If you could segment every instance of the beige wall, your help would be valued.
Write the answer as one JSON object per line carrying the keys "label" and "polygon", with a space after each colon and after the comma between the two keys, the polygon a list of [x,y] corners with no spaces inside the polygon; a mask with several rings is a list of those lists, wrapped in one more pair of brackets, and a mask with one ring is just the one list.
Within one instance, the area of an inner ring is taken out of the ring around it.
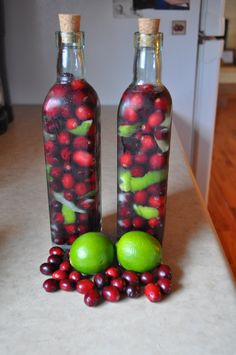
{"label": "beige wall", "polygon": [[227,47],[236,49],[236,0],[226,0],[225,15],[225,16],[229,21],[228,38],[227,43]]}

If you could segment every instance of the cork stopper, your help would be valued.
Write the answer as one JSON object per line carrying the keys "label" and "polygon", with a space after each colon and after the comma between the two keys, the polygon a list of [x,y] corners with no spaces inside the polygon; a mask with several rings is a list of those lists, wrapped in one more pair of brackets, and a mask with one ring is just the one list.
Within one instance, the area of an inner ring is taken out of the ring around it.
{"label": "cork stopper", "polygon": [[160,19],[143,18],[139,18],[138,21],[139,33],[148,34],[156,34],[160,31],[159,30]]}
{"label": "cork stopper", "polygon": [[76,33],[80,31],[80,15],[76,14],[58,14],[59,18],[60,28],[61,32],[76,32]]}

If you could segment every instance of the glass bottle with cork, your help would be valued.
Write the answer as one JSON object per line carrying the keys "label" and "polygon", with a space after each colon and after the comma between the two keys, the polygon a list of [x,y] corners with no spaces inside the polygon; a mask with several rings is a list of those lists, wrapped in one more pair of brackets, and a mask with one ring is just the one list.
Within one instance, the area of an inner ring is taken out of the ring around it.
{"label": "glass bottle with cork", "polygon": [[135,50],[133,81],[124,93],[121,99],[118,110],[118,179],[117,183],[118,187],[117,229],[118,237],[131,230],[141,230],[149,233],[162,242],[164,230],[166,204],[168,169],[170,141],[172,100],[168,91],[161,81],[161,54],[163,34],[159,32],[159,19],[140,18],[139,23],[139,31],[134,34]]}
{"label": "glass bottle with cork", "polygon": [[58,48],[57,71],[57,81],[48,92],[43,105],[43,130],[47,180],[50,221],[52,242],[59,245],[70,245],[79,235],[89,231],[100,231],[100,220],[100,103],[97,93],[85,79],[84,50],[84,33],[80,31],[80,15],[59,14],[60,31],[55,34]]}

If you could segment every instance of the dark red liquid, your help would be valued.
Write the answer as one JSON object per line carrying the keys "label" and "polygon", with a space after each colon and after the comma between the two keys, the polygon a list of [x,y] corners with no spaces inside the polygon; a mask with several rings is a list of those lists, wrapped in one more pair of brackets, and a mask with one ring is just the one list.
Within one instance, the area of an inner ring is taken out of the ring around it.
{"label": "dark red liquid", "polygon": [[165,87],[156,87],[150,84],[132,85],[124,92],[118,110],[118,218],[117,222],[118,228],[118,237],[129,230],[142,230],[147,232],[162,241],[164,229],[166,201],[170,138],[171,120],[171,98],[169,93]]}
{"label": "dark red liquid", "polygon": [[71,244],[79,235],[89,231],[100,231],[100,196],[99,192],[100,176],[100,123],[99,119],[100,111],[100,104],[96,93],[92,87],[84,80],[75,80],[72,75],[68,74],[60,83],[56,83],[50,90],[44,102],[43,109],[43,130],[48,190],[49,206],[52,241],[56,244]]}

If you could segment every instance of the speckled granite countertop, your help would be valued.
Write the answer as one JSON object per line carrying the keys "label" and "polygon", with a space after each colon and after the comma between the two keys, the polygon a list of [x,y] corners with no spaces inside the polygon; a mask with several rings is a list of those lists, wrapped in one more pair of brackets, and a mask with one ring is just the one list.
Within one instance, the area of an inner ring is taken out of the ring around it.
{"label": "speckled granite countertop", "polygon": [[[216,235],[202,204],[186,163],[174,131],[172,140],[167,219],[164,246],[165,261],[172,267],[174,275],[174,293],[160,304],[152,304],[143,297],[135,300],[125,300],[116,304],[105,304],[93,309],[86,307],[83,303],[83,297],[76,292],[72,293],[59,292],[54,294],[48,294],[42,289],[41,284],[45,277],[39,273],[39,266],[46,258],[50,244],[46,184],[44,169],[40,115],[40,108],[36,106],[16,107],[15,123],[11,124],[7,133],[0,137],[1,155],[0,185],[1,193],[1,213],[0,260],[1,272],[0,351],[1,355],[72,354],[114,355],[119,354],[178,355],[233,354],[236,348],[236,300],[235,289],[231,274]],[[104,231],[114,235],[116,200],[116,119],[115,108],[104,106],[102,114],[102,150],[103,160],[102,167]]]}

